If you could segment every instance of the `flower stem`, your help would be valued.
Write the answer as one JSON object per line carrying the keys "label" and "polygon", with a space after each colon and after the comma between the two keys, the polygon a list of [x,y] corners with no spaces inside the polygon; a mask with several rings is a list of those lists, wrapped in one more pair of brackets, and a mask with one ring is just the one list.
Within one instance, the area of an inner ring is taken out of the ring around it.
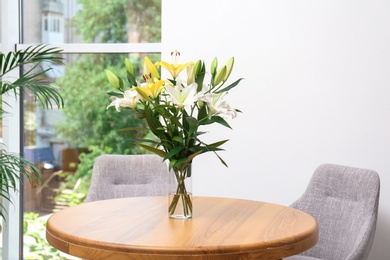
{"label": "flower stem", "polygon": [[171,217],[175,217],[176,215],[181,216],[178,218],[190,218],[192,215],[192,195],[187,190],[185,182],[186,178],[188,178],[187,174],[188,168],[192,166],[187,166],[180,170],[178,169],[174,169],[174,178],[176,179],[177,185],[174,192],[170,193],[170,203],[168,211]]}

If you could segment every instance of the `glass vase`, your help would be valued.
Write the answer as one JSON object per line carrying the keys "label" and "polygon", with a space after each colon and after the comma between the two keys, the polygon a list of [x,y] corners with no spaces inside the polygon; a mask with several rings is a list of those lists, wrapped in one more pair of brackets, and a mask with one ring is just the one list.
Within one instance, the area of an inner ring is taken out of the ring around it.
{"label": "glass vase", "polygon": [[181,219],[188,219],[192,217],[192,212],[193,208],[192,203],[192,176],[191,178],[192,164],[187,164],[179,167],[173,167],[172,171],[169,174],[169,186],[168,184],[169,192],[169,205],[168,212],[170,218]]}

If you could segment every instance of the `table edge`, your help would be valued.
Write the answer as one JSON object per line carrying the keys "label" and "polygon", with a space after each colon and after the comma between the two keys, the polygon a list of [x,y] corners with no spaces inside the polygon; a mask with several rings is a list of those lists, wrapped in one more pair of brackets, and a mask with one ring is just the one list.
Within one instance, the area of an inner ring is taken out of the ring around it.
{"label": "table edge", "polygon": [[[104,250],[108,252],[114,252],[120,254],[128,254],[132,253],[146,255],[152,255],[157,256],[162,255],[187,256],[206,255],[210,256],[237,255],[250,253],[259,253],[265,251],[275,250],[279,251],[285,247],[286,255],[280,257],[287,257],[307,250],[317,243],[319,234],[317,221],[309,214],[303,211],[278,204],[266,202],[266,203],[286,207],[298,211],[307,215],[314,220],[316,225],[312,231],[302,235],[301,239],[292,244],[285,245],[282,244],[270,247],[261,243],[255,243],[244,245],[245,246],[240,245],[238,250],[236,246],[226,245],[218,247],[218,251],[209,251],[205,248],[196,248],[198,247],[189,248],[171,247],[173,248],[161,247],[156,247],[142,246],[138,245],[134,246],[130,245],[118,247],[118,244],[112,243],[106,243],[102,245],[87,243],[78,240],[71,237],[69,240],[65,240],[57,236],[55,231],[52,230],[49,222],[51,217],[48,219],[46,229],[46,238],[49,243],[56,248],[68,254],[72,254],[71,249],[80,248],[88,248],[93,251]],[[221,199],[230,199],[251,201],[246,199],[229,198],[219,198]],[[209,197],[197,196],[194,198],[218,198],[220,197]],[[85,255],[76,255],[83,257]],[[158,196],[162,198],[166,196]],[[259,203],[263,201],[255,201]]]}

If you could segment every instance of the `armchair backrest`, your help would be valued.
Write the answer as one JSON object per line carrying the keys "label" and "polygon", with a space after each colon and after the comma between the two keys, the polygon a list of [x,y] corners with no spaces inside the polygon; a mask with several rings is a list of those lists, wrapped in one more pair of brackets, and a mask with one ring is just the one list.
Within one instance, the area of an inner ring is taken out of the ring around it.
{"label": "armchair backrest", "polygon": [[380,189],[380,180],[378,175],[374,170],[363,169],[331,164],[325,164],[318,167],[314,173],[304,194],[295,202],[291,206],[311,214],[318,221],[319,229],[319,239],[317,245],[302,254],[305,255],[328,260],[363,260],[367,259],[373,242],[376,226],[378,210],[378,205]]}
{"label": "armchair backrest", "polygon": [[158,196],[167,195],[168,175],[168,168],[167,164],[163,162],[161,157],[153,154],[144,154],[140,155],[102,155],[97,158],[94,163],[90,188],[85,202],[107,199],[129,197],[148,196]]}

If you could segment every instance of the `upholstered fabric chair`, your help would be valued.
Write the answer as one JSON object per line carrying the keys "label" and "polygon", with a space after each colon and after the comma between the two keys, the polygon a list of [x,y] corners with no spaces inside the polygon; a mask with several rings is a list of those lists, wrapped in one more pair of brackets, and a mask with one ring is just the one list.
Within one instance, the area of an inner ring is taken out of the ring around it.
{"label": "upholstered fabric chair", "polygon": [[150,154],[145,154],[141,155],[102,155],[97,158],[94,163],[90,188],[87,195],[86,202],[92,202],[92,201],[127,197],[150,196],[158,196],[167,195],[168,173],[168,169],[167,164],[163,163],[162,158],[156,155]]}
{"label": "upholstered fabric chair", "polygon": [[318,167],[314,173],[306,190],[302,196],[290,206],[311,214],[317,220],[319,227],[319,239],[317,244],[312,248],[300,255],[289,257],[284,259],[291,260],[312,260],[316,259],[331,260],[363,260],[367,259],[372,245],[376,228],[378,209],[378,204],[380,189],[380,180],[378,175],[375,171],[331,164],[325,164]]}

